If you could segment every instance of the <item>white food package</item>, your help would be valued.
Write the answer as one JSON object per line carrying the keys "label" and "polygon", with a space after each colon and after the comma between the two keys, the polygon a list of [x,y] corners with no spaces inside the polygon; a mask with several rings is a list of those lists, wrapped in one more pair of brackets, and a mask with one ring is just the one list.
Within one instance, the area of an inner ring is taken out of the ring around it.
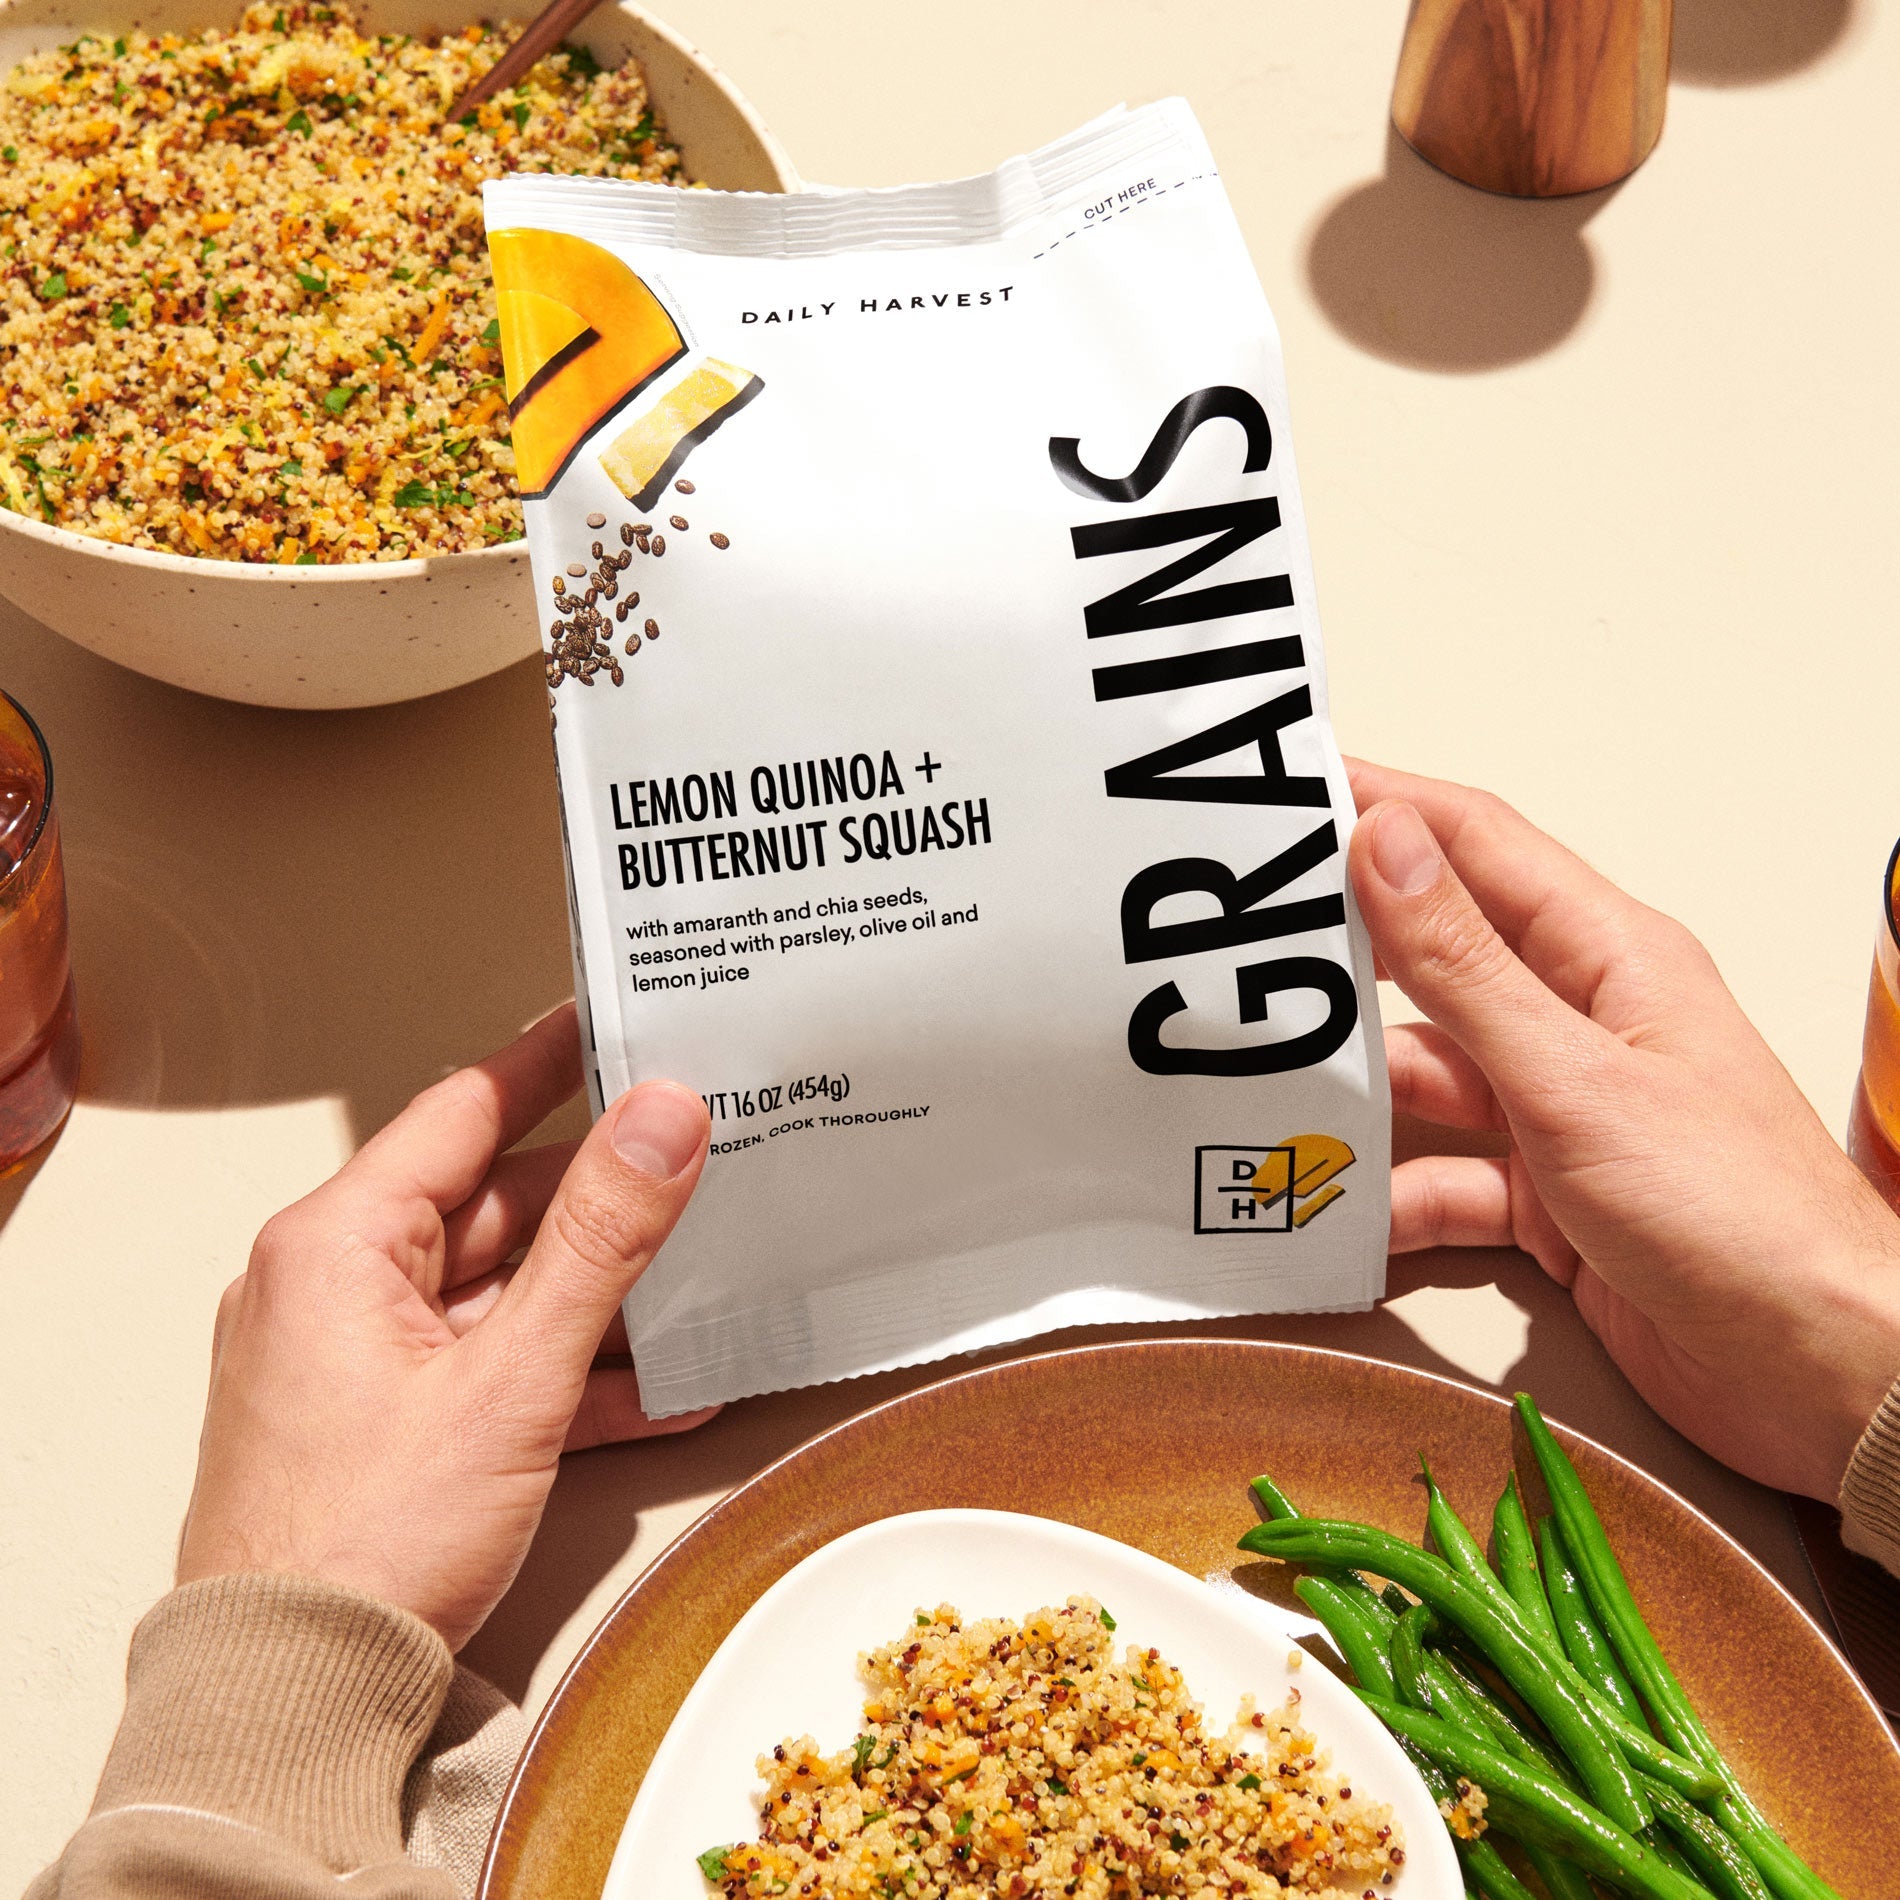
{"label": "white food package", "polygon": [[515,439],[550,684],[583,1026],[595,1112],[639,1080],[667,1075],[701,1090],[713,1112],[712,1157],[677,1231],[625,1306],[644,1403],[653,1415],[972,1350],[1071,1325],[1366,1307],[1383,1292],[1389,1201],[1389,1105],[1372,961],[1344,871],[1354,805],[1329,725],[1318,618],[1276,329],[1204,138],[1183,101],[1108,116],[989,175],[940,185],[771,197],[521,174],[485,189]]}

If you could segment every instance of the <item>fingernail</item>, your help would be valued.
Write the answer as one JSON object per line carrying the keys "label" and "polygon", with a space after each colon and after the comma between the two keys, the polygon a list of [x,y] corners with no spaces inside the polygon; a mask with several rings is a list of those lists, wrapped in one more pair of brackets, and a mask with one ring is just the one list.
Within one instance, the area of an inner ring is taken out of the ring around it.
{"label": "fingernail", "polygon": [[706,1113],[701,1099],[685,1088],[669,1083],[658,1082],[640,1085],[622,1102],[611,1136],[613,1150],[628,1165],[659,1180],[671,1180],[697,1156],[706,1125]]}
{"label": "fingernail", "polygon": [[1392,805],[1379,815],[1372,830],[1371,851],[1374,866],[1383,880],[1396,891],[1406,896],[1421,894],[1437,879],[1443,861],[1439,846],[1417,810],[1403,803]]}

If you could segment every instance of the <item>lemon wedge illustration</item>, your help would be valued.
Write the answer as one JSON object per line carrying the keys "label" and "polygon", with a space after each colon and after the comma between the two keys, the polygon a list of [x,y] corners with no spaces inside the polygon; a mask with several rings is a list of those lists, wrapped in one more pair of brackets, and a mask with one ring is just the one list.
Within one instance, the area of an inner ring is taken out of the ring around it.
{"label": "lemon wedge illustration", "polygon": [[753,372],[709,356],[697,363],[616,437],[599,459],[607,474],[636,508],[650,509],[692,449],[760,391],[763,383]]}

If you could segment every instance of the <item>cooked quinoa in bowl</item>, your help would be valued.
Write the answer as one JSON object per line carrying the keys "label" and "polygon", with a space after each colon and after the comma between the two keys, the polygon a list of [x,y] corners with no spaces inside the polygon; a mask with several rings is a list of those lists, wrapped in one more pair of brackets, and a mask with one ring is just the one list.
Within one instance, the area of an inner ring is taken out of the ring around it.
{"label": "cooked quinoa in bowl", "polygon": [[253,5],[230,31],[89,36],[21,63],[0,84],[0,505],[29,518],[140,549],[230,561],[297,564],[385,562],[491,547],[521,534],[480,201],[481,182],[514,169],[683,183],[680,155],[652,114],[637,64],[604,71],[583,48],[563,48],[462,123],[442,124],[442,111],[501,56],[520,28],[475,26],[442,38],[362,33],[342,6]]}
{"label": "cooked quinoa in bowl", "polygon": [[1404,1864],[1404,1843],[1387,1808],[1343,1782],[1300,1714],[1298,1691],[1273,1712],[1244,1701],[1232,1733],[1210,1734],[1179,1673],[1152,1648],[1116,1647],[1114,1621],[1093,1598],[1078,1596],[1024,1619],[963,1622],[951,1606],[917,1614],[914,1628],[860,1660],[868,1689],[863,1728],[848,1750],[826,1756],[810,1736],[786,1740],[761,1759],[760,1838],[706,1851],[700,1871],[731,1900],[856,1895],[913,1900],[1068,1900],[1184,1895],[1303,1896],[1310,1900],[1377,1900]]}

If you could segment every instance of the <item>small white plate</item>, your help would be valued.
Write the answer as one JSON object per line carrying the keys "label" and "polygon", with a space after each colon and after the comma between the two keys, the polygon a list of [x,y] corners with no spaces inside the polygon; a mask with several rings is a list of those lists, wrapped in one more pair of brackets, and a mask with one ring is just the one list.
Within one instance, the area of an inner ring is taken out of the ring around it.
{"label": "small white plate", "polygon": [[1247,1692],[1269,1711],[1297,1684],[1314,1732],[1356,1789],[1388,1804],[1404,1834],[1407,1860],[1386,1894],[1394,1900],[1462,1900],[1464,1889],[1449,1838],[1426,1789],[1387,1732],[1338,1679],[1312,1657],[1294,1672],[1288,1655],[1318,1625],[1230,1587],[1217,1590],[1141,1551],[1066,1524],[1024,1515],[977,1510],[939,1510],[889,1518],[847,1534],[806,1558],[766,1591],[730,1632],[689,1693],[656,1753],[625,1823],[602,1900],[707,1900],[712,1891],[694,1862],[707,1847],[757,1838],[758,1756],[787,1737],[810,1733],[826,1753],[838,1752],[861,1730],[864,1691],[856,1658],[902,1632],[918,1609],[950,1602],[967,1619],[1021,1616],[1079,1593],[1096,1597],[1117,1619],[1117,1642],[1155,1646],[1181,1670],[1213,1733],[1224,1732]]}

